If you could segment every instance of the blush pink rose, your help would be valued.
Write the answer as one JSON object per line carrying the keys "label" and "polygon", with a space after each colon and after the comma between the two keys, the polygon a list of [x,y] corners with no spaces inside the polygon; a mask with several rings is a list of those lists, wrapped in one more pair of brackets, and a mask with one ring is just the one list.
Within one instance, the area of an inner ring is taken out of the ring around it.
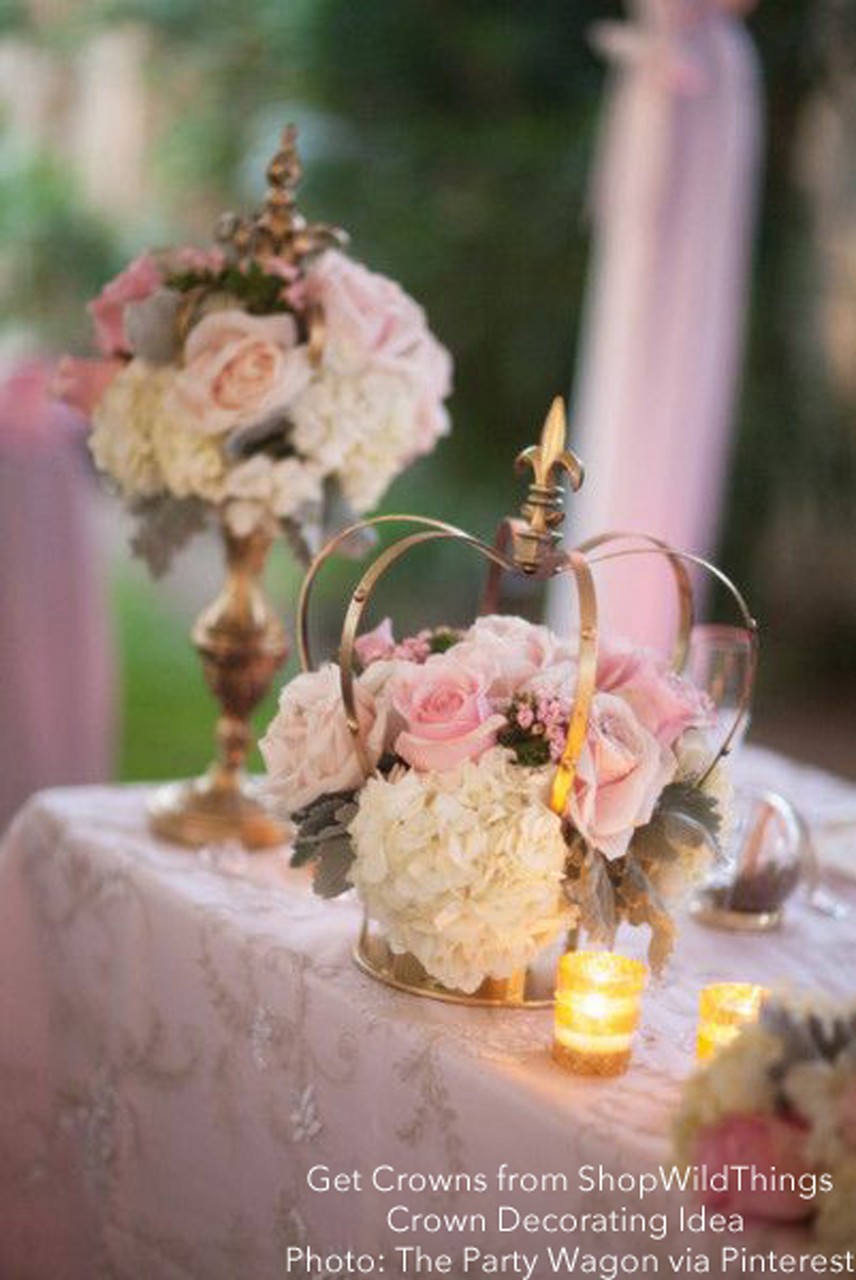
{"label": "blush pink rose", "polygon": [[470,759],[476,759],[495,743],[497,731],[505,722],[503,716],[492,713],[483,677],[467,668],[457,657],[437,656],[419,668],[393,679],[391,689],[393,707],[405,722],[405,727],[395,740],[394,749],[411,766],[421,771],[447,771]]}
{"label": "blush pink rose", "polygon": [[[707,1168],[708,1176],[736,1165],[748,1165],[769,1178],[771,1172],[792,1174],[797,1178],[813,1171],[805,1156],[806,1127],[796,1121],[767,1115],[739,1114],[728,1117],[716,1126],[702,1130],[698,1136],[695,1153],[696,1163]],[[762,1221],[779,1222],[800,1222],[810,1217],[816,1210],[812,1200],[802,1198],[797,1191],[752,1189],[746,1182],[738,1190],[731,1172],[729,1189],[722,1191],[709,1190],[703,1198],[704,1204],[710,1208]]]}
{"label": "blush pink rose", "polygon": [[[329,663],[315,672],[301,674],[287,684],[281,693],[278,710],[259,745],[268,773],[266,792],[290,815],[324,794],[359,787],[365,779],[346,720],[338,667]],[[374,683],[364,677],[356,681],[355,688],[359,721],[364,732],[370,761],[373,767],[387,748],[388,705],[375,694]]]}
{"label": "blush pink rose", "polygon": [[405,376],[412,385],[416,399],[416,433],[412,456],[429,451],[439,437],[449,431],[448,417],[441,403],[451,392],[452,361],[448,352],[431,333],[423,309],[396,283],[335,251],[328,251],[315,262],[306,276],[304,300],[318,302],[324,314],[327,338],[336,358],[350,371],[359,371],[370,365]]}
{"label": "blush pink rose", "polygon": [[598,656],[597,689],[619,695],[631,706],[640,722],[662,743],[671,747],[690,727],[706,727],[713,723],[713,711],[709,699],[688,680],[668,670],[661,659],[644,649],[635,650],[627,641],[611,639],[603,642]]}
{"label": "blush pink rose", "polygon": [[567,815],[586,840],[611,860],[625,855],[636,827],[649,822],[661,791],[674,775],[675,757],[640,722],[629,705],[621,697],[599,692],[593,698],[586,738],[578,763]]}
{"label": "blush pink rose", "polygon": [[103,395],[121,369],[125,367],[125,361],[118,359],[78,359],[66,356],[59,360],[51,384],[51,392],[55,398],[61,400],[90,419],[94,410]]}
{"label": "blush pink rose", "polygon": [[549,629],[512,615],[490,615],[477,619],[464,638],[455,648],[455,656],[470,668],[481,672],[486,682],[488,694],[493,702],[507,701],[524,688],[528,689],[536,677],[564,656],[565,651]]}
{"label": "blush pink rose", "polygon": [[304,389],[312,373],[305,347],[297,345],[296,323],[291,315],[252,316],[234,307],[208,314],[192,330],[185,344],[183,369],[176,378],[175,392],[183,408],[192,415],[200,433],[214,435],[223,434],[237,427],[250,425],[276,410],[283,409]]}
{"label": "blush pink rose", "polygon": [[106,285],[98,297],[89,304],[88,309],[94,321],[96,342],[101,353],[108,357],[131,353],[124,328],[124,310],[128,303],[144,301],[162,285],[162,275],[153,257],[148,254],[143,254],[132,262],[127,268]]}
{"label": "blush pink rose", "polygon": [[615,692],[631,682],[637,674],[644,660],[645,651],[634,646],[622,637],[601,636],[598,646],[596,687],[603,692]]}
{"label": "blush pink rose", "polygon": [[355,642],[355,652],[363,668],[367,667],[374,662],[391,658],[395,648],[395,642],[391,620],[388,616],[374,629],[357,638]]}

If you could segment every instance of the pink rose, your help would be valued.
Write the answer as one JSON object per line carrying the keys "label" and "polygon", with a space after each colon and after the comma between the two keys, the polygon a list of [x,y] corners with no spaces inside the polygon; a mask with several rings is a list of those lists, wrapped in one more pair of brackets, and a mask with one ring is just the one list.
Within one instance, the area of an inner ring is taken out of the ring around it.
{"label": "pink rose", "polygon": [[713,1209],[763,1221],[780,1222],[799,1222],[811,1217],[816,1207],[811,1199],[803,1199],[797,1191],[752,1189],[745,1172],[743,1185],[738,1189],[730,1166],[748,1165],[769,1178],[771,1172],[792,1174],[796,1177],[813,1172],[804,1152],[806,1128],[797,1121],[767,1115],[740,1114],[730,1116],[715,1126],[701,1131],[698,1135],[695,1156],[698,1164],[707,1168],[708,1176],[729,1169],[729,1188],[723,1191],[709,1190],[703,1197],[704,1204]]}
{"label": "pink rose", "polygon": [[675,761],[673,755],[639,721],[631,708],[622,698],[606,693],[596,693],[592,703],[586,739],[578,763],[575,781],[568,807],[568,816],[584,838],[611,860],[625,855],[636,827],[649,821],[662,790],[674,775]]}
{"label": "pink rose", "polygon": [[305,299],[319,302],[324,314],[327,338],[338,359],[351,371],[363,370],[368,364],[400,374],[410,381],[416,394],[417,431],[413,456],[429,451],[439,437],[447,432],[450,423],[441,402],[450,394],[452,363],[449,353],[430,332],[424,311],[396,282],[370,270],[335,251],[327,251],[311,267],[306,278]]}
{"label": "pink rose", "polygon": [[529,687],[537,676],[565,656],[566,650],[548,628],[536,625],[516,616],[492,615],[478,618],[464,638],[455,648],[456,657],[484,675],[491,701],[508,701],[525,686]]}
{"label": "pink rose", "polygon": [[596,684],[598,689],[604,692],[615,692],[632,681],[646,657],[644,650],[636,647],[622,637],[601,636],[598,646]]}
{"label": "pink rose", "polygon": [[395,642],[391,620],[387,617],[373,630],[357,638],[355,642],[355,652],[363,668],[367,667],[374,662],[390,658],[395,650]]}
{"label": "pink rose", "polygon": [[78,359],[67,356],[60,359],[56,367],[51,385],[51,392],[53,396],[80,411],[86,418],[91,418],[94,410],[103,395],[121,369],[125,367],[125,362],[118,359]]}
{"label": "pink rose", "polygon": [[447,771],[470,759],[476,759],[486,750],[495,744],[497,731],[505,723],[503,715],[492,714],[483,677],[467,668],[456,656],[438,656],[412,671],[394,678],[391,687],[393,706],[405,722],[405,728],[395,740],[394,749],[411,766],[421,771]]}
{"label": "pink rose", "polygon": [[217,247],[202,249],[192,246],[185,246],[174,251],[169,258],[169,270],[177,272],[186,271],[201,274],[219,274],[225,266],[225,253]]}
{"label": "pink rose", "polygon": [[176,393],[183,408],[194,416],[199,432],[214,435],[223,434],[239,426],[251,425],[276,410],[284,409],[304,388],[312,375],[305,347],[296,345],[297,337],[296,323],[291,315],[252,316],[234,307],[208,314],[192,330],[185,344],[183,369],[176,379]]}
{"label": "pink rose", "polygon": [[713,721],[712,709],[706,696],[689,681],[670,671],[657,656],[644,649],[635,649],[626,641],[619,639],[603,641],[598,657],[597,689],[618,694],[632,707],[638,719],[660,742],[671,747],[689,727],[708,727]]}
{"label": "pink rose", "polygon": [[128,267],[105,286],[100,295],[89,304],[88,309],[94,321],[96,342],[102,354],[109,357],[129,353],[129,344],[125,333],[123,320],[125,306],[130,303],[144,301],[162,285],[161,273],[151,255],[143,254],[132,262]]}
{"label": "pink rose", "polygon": [[[269,775],[266,790],[290,815],[324,794],[359,787],[365,779],[346,720],[338,667],[329,663],[316,672],[300,674],[283,688],[277,712],[259,746]],[[355,684],[359,720],[366,734],[369,757],[373,767],[387,748],[388,710],[385,703],[376,697],[373,683],[364,677]]]}

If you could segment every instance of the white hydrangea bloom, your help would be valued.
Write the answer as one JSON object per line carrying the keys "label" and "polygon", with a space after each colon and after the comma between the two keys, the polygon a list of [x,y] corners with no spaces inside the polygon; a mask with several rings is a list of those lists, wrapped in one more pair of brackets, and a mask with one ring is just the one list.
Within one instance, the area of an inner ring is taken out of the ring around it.
{"label": "white hydrangea bloom", "polygon": [[296,458],[274,459],[265,454],[258,453],[232,467],[225,475],[221,496],[226,504],[226,518],[233,531],[240,536],[248,533],[266,520],[295,516],[312,504],[320,504],[322,499],[321,477],[318,468]]}
{"label": "white hydrangea bloom", "polygon": [[203,435],[194,429],[193,424],[182,420],[175,408],[175,402],[169,394],[169,386],[173,375],[169,372],[161,375],[164,395],[160,409],[152,422],[152,444],[165,486],[177,498],[195,497],[215,503],[221,500],[226,476],[226,465],[221,446],[213,437]]}
{"label": "white hydrangea bloom", "polygon": [[506,977],[535,958],[573,920],[573,909],[561,898],[560,885],[567,853],[559,819],[547,806],[552,767],[536,771],[515,766],[505,748],[492,748],[478,760],[441,774],[410,771],[368,781],[359,798],[359,810],[350,827],[356,855],[351,876],[369,915],[383,928],[394,951],[413,953],[431,976],[452,989],[474,992],[486,976]]}
{"label": "white hydrangea bloom", "polygon": [[361,372],[342,372],[337,365],[334,351],[325,357],[323,374],[315,378],[289,409],[294,424],[293,443],[299,453],[316,464],[324,475],[336,474],[346,499],[356,512],[364,512],[374,507],[390,483],[416,451],[417,409],[413,387],[407,378],[396,372],[369,368]]}
{"label": "white hydrangea bloom", "polygon": [[164,490],[164,480],[154,452],[152,429],[161,409],[166,375],[139,360],[134,360],[118,373],[105,391],[94,410],[89,445],[97,467],[111,476],[127,498],[150,497]]}

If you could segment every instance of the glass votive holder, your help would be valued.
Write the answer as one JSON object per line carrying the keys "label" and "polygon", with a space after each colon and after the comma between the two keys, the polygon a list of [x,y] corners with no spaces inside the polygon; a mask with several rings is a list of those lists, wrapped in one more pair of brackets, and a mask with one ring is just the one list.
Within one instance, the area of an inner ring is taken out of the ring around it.
{"label": "glass votive holder", "polygon": [[757,1020],[763,1001],[769,993],[765,987],[747,983],[727,982],[707,986],[701,993],[699,1003],[699,1018],[697,1040],[697,1058],[701,1061],[706,1060],[735,1039],[742,1026]]}
{"label": "glass votive holder", "polygon": [[629,1064],[633,1037],[640,1018],[641,998],[646,984],[648,971],[644,963],[612,953],[580,951],[564,954],[559,962],[555,1003],[555,1023],[553,1055],[558,1063],[577,1074],[611,1076],[622,1074]]}

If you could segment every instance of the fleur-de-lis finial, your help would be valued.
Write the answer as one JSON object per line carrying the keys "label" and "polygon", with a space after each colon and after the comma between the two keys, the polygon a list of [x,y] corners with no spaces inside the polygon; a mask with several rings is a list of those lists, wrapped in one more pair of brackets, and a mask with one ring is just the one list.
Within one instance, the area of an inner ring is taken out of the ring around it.
{"label": "fleur-de-lis finial", "polygon": [[218,240],[236,253],[240,263],[245,265],[254,259],[263,260],[274,255],[299,269],[303,261],[331,247],[343,247],[349,238],[341,229],[325,224],[309,224],[296,208],[296,190],[302,178],[302,170],[297,147],[297,131],[295,125],[288,125],[283,132],[278,149],[267,167],[268,190],[263,209],[253,217],[239,217],[234,214],[225,214],[220,220],[217,231]]}
{"label": "fleur-de-lis finial", "polygon": [[547,414],[539,445],[525,448],[516,459],[515,468],[519,473],[531,467],[533,474],[526,500],[521,509],[522,520],[514,521],[513,542],[515,563],[526,573],[535,573],[545,562],[560,539],[559,529],[564,519],[562,477],[566,476],[572,490],[577,491],[583,482],[583,467],[576,455],[566,447],[567,426],[564,402],[561,397],[555,397]]}

